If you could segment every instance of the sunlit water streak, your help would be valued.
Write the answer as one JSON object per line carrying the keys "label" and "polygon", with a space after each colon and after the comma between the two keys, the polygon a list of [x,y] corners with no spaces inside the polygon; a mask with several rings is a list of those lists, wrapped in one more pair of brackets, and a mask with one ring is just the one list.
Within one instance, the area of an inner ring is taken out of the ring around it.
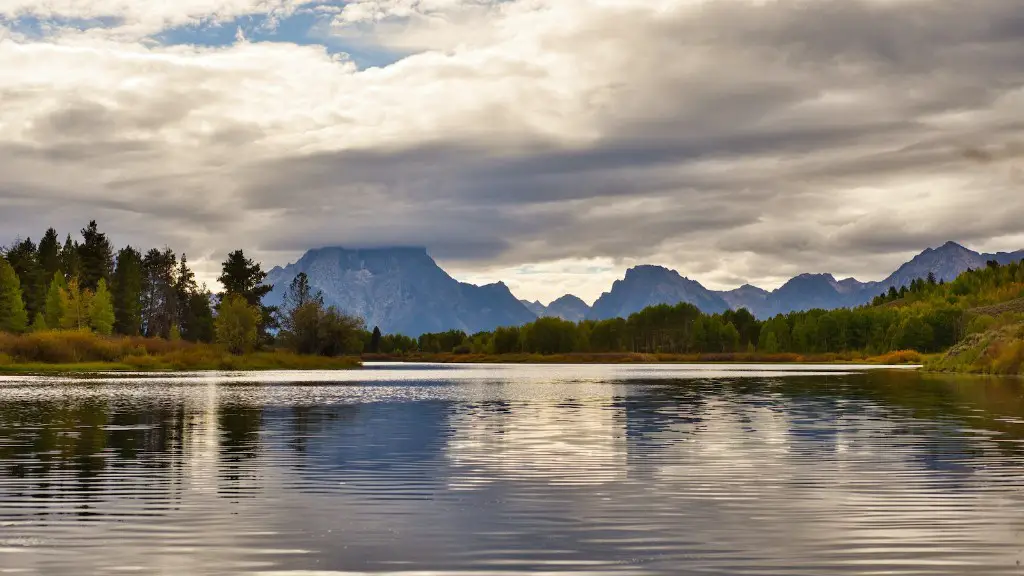
{"label": "sunlit water streak", "polygon": [[85,379],[0,377],[0,573],[87,574],[132,571],[148,574],[826,574],[1024,574],[1018,563],[1024,558],[1024,388],[1019,381],[940,378],[903,370],[865,371],[862,367],[688,366],[508,366],[376,365],[364,371],[242,374],[111,375]]}

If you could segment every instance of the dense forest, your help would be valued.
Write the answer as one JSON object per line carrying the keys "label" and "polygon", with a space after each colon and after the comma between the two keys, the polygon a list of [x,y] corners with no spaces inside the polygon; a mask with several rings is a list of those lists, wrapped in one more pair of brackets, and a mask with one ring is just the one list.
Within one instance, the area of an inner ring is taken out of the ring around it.
{"label": "dense forest", "polygon": [[260,264],[246,257],[242,249],[229,253],[218,280],[224,289],[217,294],[197,282],[184,253],[179,256],[169,248],[152,248],[144,252],[129,245],[117,251],[94,220],[81,230],[80,240],[68,234],[62,243],[56,229],[47,230],[37,245],[30,238],[19,240],[0,252],[0,332],[15,334],[60,331],[88,332],[101,336],[139,337],[198,343],[214,343],[237,355],[260,349],[285,348],[300,354],[336,356],[361,352],[365,332],[362,322],[326,305],[298,279],[290,288],[285,306],[278,308],[265,305],[262,300],[273,288],[263,283],[266,275]]}

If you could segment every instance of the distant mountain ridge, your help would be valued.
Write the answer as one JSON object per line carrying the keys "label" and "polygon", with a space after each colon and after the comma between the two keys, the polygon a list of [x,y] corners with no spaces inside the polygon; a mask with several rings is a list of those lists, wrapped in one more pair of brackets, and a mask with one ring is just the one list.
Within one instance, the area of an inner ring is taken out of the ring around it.
{"label": "distant mountain ridge", "polygon": [[899,288],[932,272],[938,280],[951,281],[966,270],[984,267],[990,259],[1003,264],[1024,259],[1024,251],[985,254],[972,251],[952,241],[923,251],[881,281],[861,282],[853,278],[838,280],[831,274],[800,274],[770,292],[749,284],[727,291],[713,291],[671,269],[654,265],[633,266],[590,306],[576,296],[566,295],[546,305],[517,299],[503,282],[481,286],[456,281],[435,263],[423,247],[355,250],[333,247],[310,250],[295,263],[269,271],[267,283],[275,285],[266,303],[279,304],[293,277],[305,271],[313,288],[322,291],[326,302],[365,319],[369,327],[378,326],[385,332],[412,335],[458,329],[469,333],[528,323],[539,317],[550,316],[572,321],[626,317],[651,305],[689,302],[708,314],[744,307],[761,319],[781,313],[817,308],[830,309],[863,305],[891,287]]}
{"label": "distant mountain ridge", "polygon": [[939,280],[950,282],[968,269],[977,269],[985,266],[987,262],[993,260],[1003,264],[1024,259],[1024,250],[1010,253],[978,253],[950,240],[938,248],[928,248],[904,264],[882,281],[861,282],[851,277],[838,282],[831,274],[802,274],[793,278],[776,290],[762,294],[751,292],[740,293],[736,291],[720,292],[729,301],[732,308],[746,308],[759,318],[765,318],[778,314],[817,308],[829,309],[858,306],[868,303],[876,296],[892,287],[898,288],[908,285],[915,279],[927,277],[930,272]]}
{"label": "distant mountain ridge", "polygon": [[677,271],[654,265],[641,265],[627,270],[624,278],[614,282],[610,291],[603,294],[596,300],[588,316],[593,319],[604,319],[618,317],[626,317],[647,307],[663,303],[672,304],[687,302],[708,313],[722,312],[729,309],[729,305],[722,296],[707,289],[698,282],[680,275]]}

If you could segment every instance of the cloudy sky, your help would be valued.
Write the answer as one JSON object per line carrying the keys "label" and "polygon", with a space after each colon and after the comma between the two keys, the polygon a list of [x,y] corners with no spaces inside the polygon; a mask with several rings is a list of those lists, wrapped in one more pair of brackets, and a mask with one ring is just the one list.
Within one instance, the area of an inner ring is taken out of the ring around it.
{"label": "cloudy sky", "polygon": [[308,247],[423,245],[460,280],[504,280],[521,297],[548,300],[571,291],[591,301],[632,263],[663,263],[713,288],[731,288],[748,281],[770,288],[796,273],[822,271],[878,280],[920,249],[952,239],[984,251],[1024,247],[1024,14],[1019,0],[174,0],[0,0],[0,243],[56,226],[63,235],[95,217],[117,244],[169,246],[184,252],[208,280],[227,251],[241,246],[270,266],[294,260]]}

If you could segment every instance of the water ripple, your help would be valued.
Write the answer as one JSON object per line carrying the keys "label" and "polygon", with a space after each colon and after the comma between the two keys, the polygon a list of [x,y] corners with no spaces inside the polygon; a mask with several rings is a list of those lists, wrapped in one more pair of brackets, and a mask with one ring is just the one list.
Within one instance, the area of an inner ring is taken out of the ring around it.
{"label": "water ripple", "polygon": [[942,378],[901,371],[822,367],[779,370],[769,366],[375,366],[365,372],[108,376],[86,379],[0,377],[0,572],[39,574],[111,573],[316,575],[383,574],[931,574],[1019,574],[1024,550],[1024,397],[1020,381]]}

